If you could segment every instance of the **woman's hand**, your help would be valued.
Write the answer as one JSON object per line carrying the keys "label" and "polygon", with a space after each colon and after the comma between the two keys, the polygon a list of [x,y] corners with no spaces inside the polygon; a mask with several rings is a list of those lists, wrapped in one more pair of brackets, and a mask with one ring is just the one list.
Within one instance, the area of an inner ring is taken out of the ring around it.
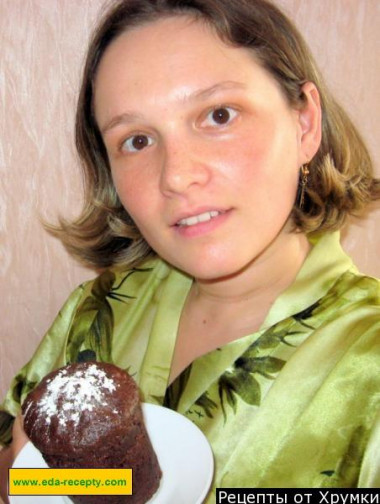
{"label": "woman's hand", "polygon": [[24,431],[23,428],[21,415],[16,417],[13,427],[12,436],[13,434],[13,440],[10,446],[0,451],[0,496],[3,500],[5,504],[9,504],[7,488],[8,490],[8,470],[12,465],[16,457],[22,448],[29,440]]}

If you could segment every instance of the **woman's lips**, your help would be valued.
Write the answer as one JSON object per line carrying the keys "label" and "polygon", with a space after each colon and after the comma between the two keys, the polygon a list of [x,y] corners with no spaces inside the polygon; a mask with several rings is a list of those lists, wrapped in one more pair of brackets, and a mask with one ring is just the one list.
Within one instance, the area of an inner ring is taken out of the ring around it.
{"label": "woman's lips", "polygon": [[178,234],[184,237],[195,237],[208,234],[213,231],[228,219],[230,211],[211,210],[209,211],[203,212],[179,219],[175,224],[174,228]]}
{"label": "woman's lips", "polygon": [[216,217],[222,213],[222,212],[216,210],[213,210],[205,212],[190,217],[184,218],[178,221],[176,225],[178,226],[185,227],[193,226],[197,224],[202,222],[206,222]]}

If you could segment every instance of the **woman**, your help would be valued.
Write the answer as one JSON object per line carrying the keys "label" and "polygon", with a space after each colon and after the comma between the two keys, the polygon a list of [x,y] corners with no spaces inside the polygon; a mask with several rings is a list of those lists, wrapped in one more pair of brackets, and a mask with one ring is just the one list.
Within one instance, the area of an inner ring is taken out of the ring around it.
{"label": "woman", "polygon": [[[379,196],[379,182],[373,178],[369,155],[355,128],[329,94],[302,39],[288,20],[272,5],[262,0],[204,0],[180,1],[126,0],[116,3],[97,30],[88,53],[77,113],[77,146],[83,162],[87,183],[86,205],[76,223],[63,222],[54,231],[74,256],[105,271],[94,281],[81,286],[71,296],[31,361],[18,374],[3,405],[0,434],[4,443],[11,441],[11,426],[26,395],[47,372],[68,362],[94,359],[111,361],[135,375],[144,400],[176,409],[198,425],[211,442],[216,464],[214,487],[342,487],[377,486],[379,473],[374,468],[379,385],[377,337],[380,330],[379,287],[377,280],[360,275],[340,247],[338,231],[349,213],[356,213]],[[19,419],[14,430],[14,445],[2,454],[9,462],[24,442]],[[214,502],[212,491],[207,502]]]}

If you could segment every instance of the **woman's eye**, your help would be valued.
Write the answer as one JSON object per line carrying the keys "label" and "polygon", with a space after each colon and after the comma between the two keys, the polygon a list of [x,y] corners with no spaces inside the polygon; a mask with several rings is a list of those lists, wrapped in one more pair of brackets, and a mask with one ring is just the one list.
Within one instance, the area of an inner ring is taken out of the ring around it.
{"label": "woman's eye", "polygon": [[153,139],[146,135],[141,134],[137,135],[134,135],[128,138],[123,142],[122,146],[122,150],[125,150],[129,152],[136,152],[140,151],[149,146],[153,144]]}
{"label": "woman's eye", "polygon": [[206,120],[207,123],[213,125],[223,125],[227,124],[237,116],[237,111],[230,107],[219,107],[214,109],[208,113]]}

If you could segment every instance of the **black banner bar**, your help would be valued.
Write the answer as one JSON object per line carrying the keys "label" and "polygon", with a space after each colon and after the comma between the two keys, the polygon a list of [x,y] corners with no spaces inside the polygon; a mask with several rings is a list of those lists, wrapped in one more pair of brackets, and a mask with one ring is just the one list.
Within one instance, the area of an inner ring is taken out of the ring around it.
{"label": "black banner bar", "polygon": [[339,488],[333,489],[269,489],[227,488],[216,488],[216,504],[380,504],[379,489],[343,489]]}

